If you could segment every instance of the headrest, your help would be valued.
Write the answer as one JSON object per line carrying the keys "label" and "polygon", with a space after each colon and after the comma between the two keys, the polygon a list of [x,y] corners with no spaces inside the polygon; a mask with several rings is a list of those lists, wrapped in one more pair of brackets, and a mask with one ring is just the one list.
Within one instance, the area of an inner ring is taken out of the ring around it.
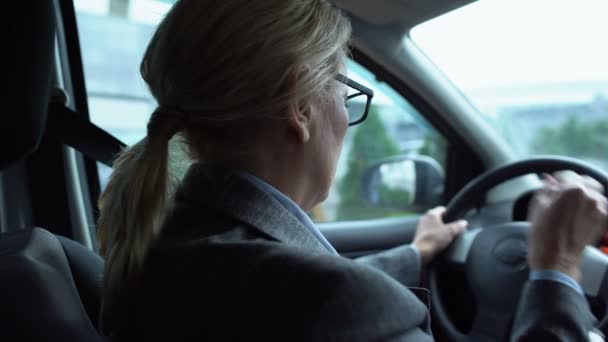
{"label": "headrest", "polygon": [[22,0],[3,2],[3,20],[6,29],[1,31],[0,38],[3,43],[3,57],[6,61],[3,65],[8,72],[3,78],[2,104],[0,112],[0,170],[25,157],[36,149],[44,132],[47,114],[51,83],[52,68],[54,60],[55,17],[52,0]]}

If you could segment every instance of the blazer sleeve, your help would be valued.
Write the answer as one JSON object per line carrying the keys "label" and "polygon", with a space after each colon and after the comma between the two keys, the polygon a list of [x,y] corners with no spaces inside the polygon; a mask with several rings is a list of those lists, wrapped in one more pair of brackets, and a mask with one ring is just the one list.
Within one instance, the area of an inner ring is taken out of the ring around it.
{"label": "blazer sleeve", "polygon": [[588,341],[596,319],[591,313],[585,298],[570,287],[555,281],[543,280],[537,280],[527,282],[522,292],[512,331],[511,341]]}
{"label": "blazer sleeve", "polygon": [[358,258],[355,261],[362,263],[380,270],[407,287],[416,287],[420,285],[421,271],[422,268],[421,263],[420,256],[411,245],[403,245],[375,254]]}
{"label": "blazer sleeve", "polygon": [[311,340],[318,341],[347,341],[351,342],[364,341],[434,341],[427,324],[430,318],[426,307],[412,292],[390,277],[376,269],[353,263],[354,265],[340,268],[337,272],[324,272],[324,286],[326,290],[321,301],[322,305],[318,311],[318,319],[311,324],[313,335]]}

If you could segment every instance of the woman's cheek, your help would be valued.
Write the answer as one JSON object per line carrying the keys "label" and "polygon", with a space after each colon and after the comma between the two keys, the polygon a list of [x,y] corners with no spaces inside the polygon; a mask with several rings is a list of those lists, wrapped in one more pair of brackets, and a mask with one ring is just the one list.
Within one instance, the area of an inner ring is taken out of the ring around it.
{"label": "woman's cheek", "polygon": [[339,137],[343,140],[347,130],[348,126],[348,121],[349,119],[347,110],[344,105],[340,102],[340,107],[338,107],[339,109],[342,113],[341,118],[341,122],[339,126],[341,130],[339,133]]}

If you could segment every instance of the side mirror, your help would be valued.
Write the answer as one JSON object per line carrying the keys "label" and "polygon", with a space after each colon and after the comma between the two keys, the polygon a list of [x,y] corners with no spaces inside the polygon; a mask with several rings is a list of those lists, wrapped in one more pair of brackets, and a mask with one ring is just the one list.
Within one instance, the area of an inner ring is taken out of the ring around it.
{"label": "side mirror", "polygon": [[401,156],[393,157],[376,162],[364,171],[362,179],[362,197],[369,203],[375,206],[411,211],[421,211],[435,206],[441,203],[444,190],[445,172],[437,161],[427,156],[415,156],[403,155]]}

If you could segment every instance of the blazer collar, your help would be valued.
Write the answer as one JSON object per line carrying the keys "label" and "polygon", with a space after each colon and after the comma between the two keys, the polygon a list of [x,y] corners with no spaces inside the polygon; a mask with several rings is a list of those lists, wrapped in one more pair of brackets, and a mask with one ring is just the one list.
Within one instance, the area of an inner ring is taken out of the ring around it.
{"label": "blazer collar", "polygon": [[279,241],[286,244],[326,253],[330,253],[316,237],[291,213],[268,193],[260,189],[244,177],[227,168],[210,164],[196,163],[191,166],[178,189],[176,197],[187,200],[234,218],[251,226]]}

